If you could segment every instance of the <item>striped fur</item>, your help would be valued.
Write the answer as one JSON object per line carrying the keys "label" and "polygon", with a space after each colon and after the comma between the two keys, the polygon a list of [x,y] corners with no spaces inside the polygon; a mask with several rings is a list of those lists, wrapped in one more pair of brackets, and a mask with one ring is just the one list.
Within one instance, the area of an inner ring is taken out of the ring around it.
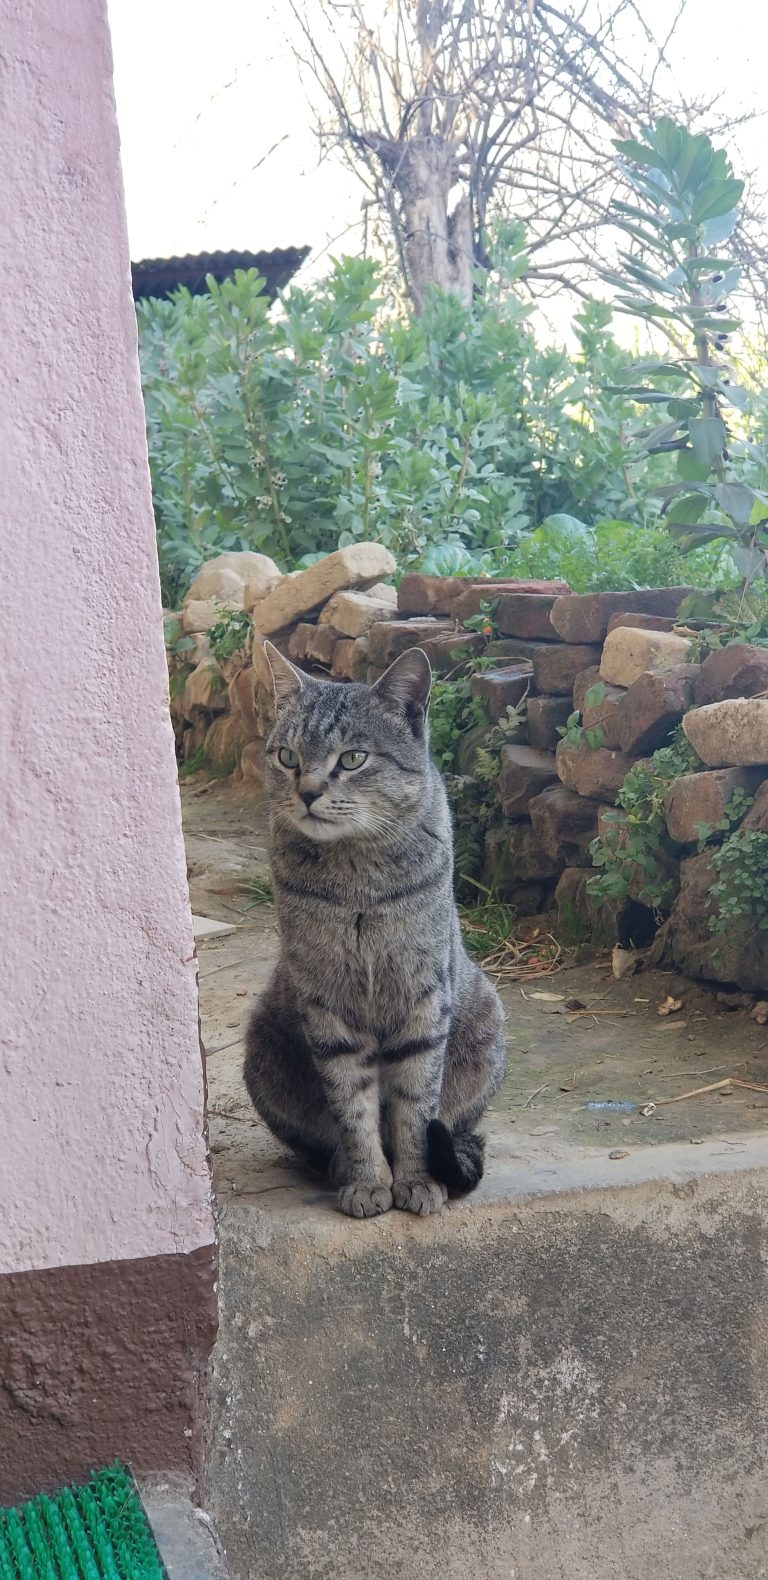
{"label": "striped fur", "polygon": [[268,646],[276,693],[277,721],[266,748],[271,814],[271,862],[281,933],[281,955],[272,982],[253,1013],[248,1030],[245,1080],[255,1107],[276,1135],[338,1183],[340,1210],[361,1218],[396,1207],[423,1214],[439,1210],[450,1191],[473,1189],[482,1175],[482,1140],[471,1133],[504,1075],[504,1019],[497,994],[463,949],[453,894],[452,836],[445,789],[428,753],[427,709],[431,676],[427,658],[417,648],[403,655],[373,688],[308,679]]}

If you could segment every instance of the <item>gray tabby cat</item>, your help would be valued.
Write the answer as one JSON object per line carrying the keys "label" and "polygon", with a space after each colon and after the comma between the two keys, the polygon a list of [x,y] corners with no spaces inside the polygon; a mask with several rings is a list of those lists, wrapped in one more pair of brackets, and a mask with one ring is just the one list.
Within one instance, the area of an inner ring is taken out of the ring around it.
{"label": "gray tabby cat", "polygon": [[503,1078],[505,1055],[503,1013],[497,994],[463,948],[452,887],[452,835],[445,788],[428,752],[427,711],[432,671],[420,649],[405,652],[373,687],[321,681],[302,675],[269,644],[265,644],[276,694],[276,724],[265,749],[271,808],[271,862],[281,935],[281,954],[272,982],[250,1018],[244,1076],[256,1109],[277,1137],[310,1162],[325,1169],[339,1188],[340,1210],[359,1219],[397,1208],[425,1215],[440,1209],[449,1192],[472,1190],[482,1176],[484,1142],[472,1130]]}

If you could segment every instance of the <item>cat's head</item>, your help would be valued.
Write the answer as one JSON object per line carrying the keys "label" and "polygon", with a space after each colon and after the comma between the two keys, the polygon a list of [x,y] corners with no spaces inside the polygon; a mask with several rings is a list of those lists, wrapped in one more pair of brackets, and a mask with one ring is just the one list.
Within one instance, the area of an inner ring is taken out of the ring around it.
{"label": "cat's head", "polygon": [[276,723],[266,745],[268,783],[274,816],[316,842],[394,838],[418,816],[424,800],[424,780],[429,771],[427,715],[431,677],[430,663],[421,649],[414,648],[400,656],[373,687],[320,680],[302,674],[268,642],[264,645],[275,688]]}

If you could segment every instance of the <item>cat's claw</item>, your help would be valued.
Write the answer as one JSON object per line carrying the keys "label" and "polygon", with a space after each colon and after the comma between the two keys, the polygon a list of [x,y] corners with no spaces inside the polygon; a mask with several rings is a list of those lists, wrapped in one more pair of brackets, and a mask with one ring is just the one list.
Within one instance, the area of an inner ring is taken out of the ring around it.
{"label": "cat's claw", "polygon": [[394,1204],[397,1208],[419,1215],[425,1216],[439,1211],[447,1200],[448,1190],[443,1184],[426,1175],[418,1177],[396,1180],[393,1188]]}
{"label": "cat's claw", "polygon": [[381,1183],[368,1184],[361,1182],[354,1182],[341,1187],[338,1196],[338,1206],[342,1213],[360,1219],[379,1215],[390,1210],[393,1204],[392,1190],[389,1184]]}

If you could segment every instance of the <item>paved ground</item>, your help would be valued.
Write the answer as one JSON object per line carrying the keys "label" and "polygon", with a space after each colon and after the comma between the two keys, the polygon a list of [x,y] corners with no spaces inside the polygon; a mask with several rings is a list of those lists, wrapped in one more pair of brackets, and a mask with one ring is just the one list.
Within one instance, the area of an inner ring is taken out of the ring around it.
{"label": "paved ground", "polygon": [[[588,966],[572,966],[528,984],[501,983],[508,1014],[509,1073],[488,1120],[490,1174],[495,1153],[545,1166],[577,1151],[587,1159],[682,1141],[707,1149],[695,1162],[745,1150],[748,1136],[768,1125],[768,1095],[735,1088],[729,1095],[714,1093],[667,1104],[663,1100],[729,1077],[768,1084],[768,1029],[755,1025],[745,1009],[729,1010],[717,1001],[716,990],[695,985],[674,973],[644,972],[616,982],[607,956]],[[286,1157],[253,1113],[240,1078],[242,1029],[250,1004],[267,979],[278,948],[274,909],[254,896],[267,870],[263,814],[251,789],[216,785],[203,793],[194,785],[185,787],[183,799],[193,908],[197,913],[235,924],[235,932],[199,944],[201,1009],[207,1058],[212,1143],[221,1196],[231,1189],[275,1189],[277,1180],[299,1182]],[[682,1000],[683,1009],[665,1018],[657,1010],[668,996]],[[646,1118],[639,1109],[649,1103],[659,1104]],[[574,1000],[592,1014],[566,1008]],[[600,1102],[635,1106],[595,1108]]]}

